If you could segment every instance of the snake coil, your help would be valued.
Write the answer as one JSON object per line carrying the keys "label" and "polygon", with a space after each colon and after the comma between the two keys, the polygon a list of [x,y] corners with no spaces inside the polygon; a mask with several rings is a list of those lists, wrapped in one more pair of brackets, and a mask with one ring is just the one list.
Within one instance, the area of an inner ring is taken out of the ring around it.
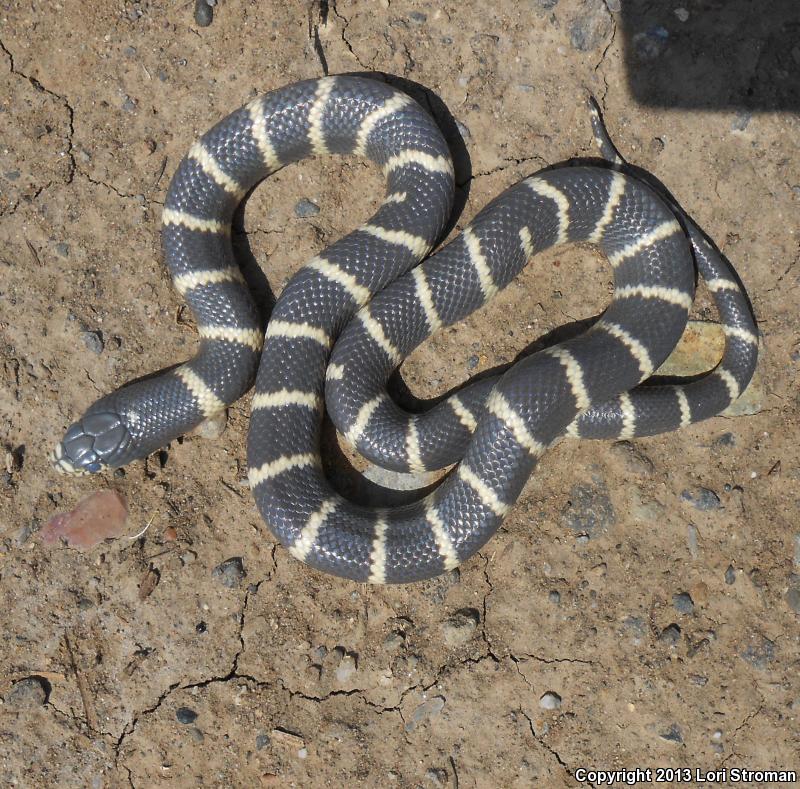
{"label": "snake coil", "polygon": [[[739,396],[753,375],[759,343],[746,298],[731,268],[688,218],[636,177],[626,174],[595,110],[591,121],[602,152],[616,167],[569,166],[544,170],[512,187],[486,206],[456,239],[429,257],[452,211],[453,168],[446,144],[433,120],[410,97],[383,83],[354,77],[330,77],[293,84],[261,97],[224,119],[192,146],[171,181],[163,213],[163,249],[175,286],[192,306],[201,343],[196,357],[168,372],[124,386],[94,403],[55,449],[52,462],[63,473],[93,473],[146,456],[225,408],[255,384],[248,441],[249,479],[259,510],[274,536],[296,557],[321,570],[358,581],[393,583],[425,579],[455,567],[480,549],[498,528],[542,454],[564,434],[594,438],[627,438],[669,431],[714,415]],[[464,318],[506,286],[533,255],[552,246],[577,241],[596,244],[612,265],[615,289],[611,305],[586,334],[521,360],[499,378],[475,382],[424,415],[403,413],[385,392],[388,376],[430,333]],[[233,256],[230,235],[232,214],[248,190],[281,167],[314,154],[353,154],[370,158],[386,175],[386,196],[372,219],[310,260],[287,284],[262,335],[256,309]],[[355,447],[376,463],[401,471],[433,470],[457,464],[440,486],[422,501],[388,510],[356,506],[333,491],[321,468],[320,432],[325,402],[334,423]],[[666,359],[683,332],[694,294],[694,264],[714,297],[727,340],[722,360],[710,373],[685,385],[639,385]]]}

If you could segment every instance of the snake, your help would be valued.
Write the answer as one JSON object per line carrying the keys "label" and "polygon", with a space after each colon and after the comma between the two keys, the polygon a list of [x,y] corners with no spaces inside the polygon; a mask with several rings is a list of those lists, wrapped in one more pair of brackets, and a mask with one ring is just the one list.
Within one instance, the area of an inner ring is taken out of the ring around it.
{"label": "snake", "polygon": [[[448,146],[434,119],[412,97],[381,80],[352,76],[332,76],[295,83],[260,96],[219,122],[193,144],[172,177],[162,212],[162,249],[173,283],[194,312],[200,347],[191,360],[124,386],[96,401],[65,433],[50,460],[63,473],[99,473],[145,457],[224,410],[254,386],[247,442],[248,481],[264,523],[292,556],[321,571],[358,582],[403,583],[427,579],[456,568],[480,550],[495,533],[546,450],[566,436],[622,440],[674,430],[718,414],[741,394],[755,371],[759,338],[746,293],[730,263],[676,203],[631,172],[606,133],[597,105],[590,105],[592,128],[603,160],[552,166],[522,180],[489,203],[452,241],[438,248],[454,203],[454,170]],[[585,333],[523,358],[500,375],[470,383],[422,414],[404,412],[387,393],[387,379],[409,354],[435,331],[460,321],[508,285],[531,258],[551,247],[578,242],[599,249],[613,271],[614,291],[610,305]],[[307,261],[283,288],[263,331],[258,310],[234,257],[230,233],[234,210],[257,183],[288,164],[317,155],[352,155],[368,159],[384,173],[387,192],[372,218]],[[341,435],[368,459],[399,471],[449,469],[438,486],[416,501],[398,506],[367,507],[339,495],[322,467],[321,432],[326,409]],[[648,380],[673,350],[685,329],[699,273],[713,298],[726,339],[721,361],[708,373],[684,382]]]}

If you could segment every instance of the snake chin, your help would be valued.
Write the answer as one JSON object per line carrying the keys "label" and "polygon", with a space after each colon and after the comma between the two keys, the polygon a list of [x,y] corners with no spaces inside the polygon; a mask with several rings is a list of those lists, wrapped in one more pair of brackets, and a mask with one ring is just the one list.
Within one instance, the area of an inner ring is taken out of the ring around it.
{"label": "snake chin", "polygon": [[79,421],[71,425],[60,442],[51,454],[50,459],[55,469],[61,473],[76,475],[83,475],[99,473],[110,468],[115,468],[123,464],[115,461],[126,453],[131,443],[131,437],[125,425],[117,414],[110,412],[88,413]]}

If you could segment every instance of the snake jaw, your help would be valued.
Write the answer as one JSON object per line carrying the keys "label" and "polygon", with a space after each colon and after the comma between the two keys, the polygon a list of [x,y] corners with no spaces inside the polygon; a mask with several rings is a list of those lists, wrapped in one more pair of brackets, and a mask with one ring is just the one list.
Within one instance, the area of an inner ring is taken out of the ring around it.
{"label": "snake jaw", "polygon": [[131,437],[125,425],[117,414],[110,412],[88,413],[79,421],[70,426],[61,442],[55,447],[50,456],[51,463],[60,474],[81,475],[95,474],[123,464],[115,461],[126,451],[131,442]]}

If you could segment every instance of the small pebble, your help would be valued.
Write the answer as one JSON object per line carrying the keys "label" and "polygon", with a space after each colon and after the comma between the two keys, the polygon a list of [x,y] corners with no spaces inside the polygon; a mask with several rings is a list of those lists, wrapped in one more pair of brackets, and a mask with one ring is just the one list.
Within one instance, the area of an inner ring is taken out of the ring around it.
{"label": "small pebble", "polygon": [[786,592],[785,599],[790,608],[796,613],[800,614],[800,588],[796,587],[792,587]]}
{"label": "small pebble", "polygon": [[736,440],[734,434],[730,432],[726,432],[712,440],[712,448],[718,448],[731,447],[736,445]]}
{"label": "small pebble", "polygon": [[663,740],[679,743],[683,743],[683,739],[681,730],[677,724],[672,724],[667,731],[664,732],[659,735]]}
{"label": "small pebble", "polygon": [[198,728],[193,726],[188,730],[191,737],[194,741],[199,743],[204,741],[204,735],[202,731]]}
{"label": "small pebble", "polygon": [[211,5],[205,0],[196,0],[195,6],[194,17],[196,24],[201,27],[207,27],[213,22],[213,11]]}
{"label": "small pebble", "polygon": [[442,631],[445,643],[451,646],[460,646],[470,641],[480,621],[480,616],[477,610],[473,609],[462,609],[454,614],[454,615],[443,623],[442,627]]}
{"label": "small pebble", "polygon": [[186,725],[194,723],[199,714],[192,709],[187,707],[181,707],[176,710],[175,716],[177,721],[182,724]]}
{"label": "small pebble", "polygon": [[335,675],[338,682],[345,683],[350,679],[357,669],[355,657],[350,654],[345,654],[342,658],[336,670]]}
{"label": "small pebble", "polygon": [[448,779],[448,775],[447,771],[441,768],[429,768],[425,774],[426,781],[431,785],[435,787],[443,787],[447,785]]}
{"label": "small pebble", "polygon": [[674,594],[672,600],[674,608],[681,613],[688,614],[692,614],[694,611],[694,603],[691,596],[685,592]]}
{"label": "small pebble", "polygon": [[690,554],[693,559],[696,559],[698,555],[698,532],[697,527],[692,524],[687,524],[687,546]]}
{"label": "small pebble", "polygon": [[409,14],[409,18],[414,22],[418,24],[424,24],[427,20],[427,16],[424,12],[414,11]]}
{"label": "small pebble", "polygon": [[384,639],[384,646],[388,652],[394,652],[402,648],[405,642],[403,635],[398,632],[392,632]]}
{"label": "small pebble", "polygon": [[703,687],[707,684],[708,680],[706,676],[695,674],[689,674],[688,678],[692,684]]}
{"label": "small pebble", "polygon": [[135,111],[137,105],[137,101],[128,96],[125,96],[122,106],[122,109],[127,112],[131,113]]}
{"label": "small pebble", "polygon": [[82,331],[82,337],[85,347],[92,352],[98,355],[102,353],[105,348],[102,333],[99,331],[87,331]]}
{"label": "small pebble", "polygon": [[662,630],[658,638],[659,641],[674,647],[680,640],[681,629],[676,623],[672,623]]}
{"label": "small pebble", "polygon": [[445,698],[441,696],[434,696],[424,702],[414,709],[404,727],[406,732],[410,733],[427,720],[432,719],[439,715],[444,707],[445,703]]}
{"label": "small pebble", "polygon": [[549,591],[548,598],[552,604],[557,605],[560,603],[561,597],[560,593],[556,590]]}
{"label": "small pebble", "polygon": [[654,469],[654,464],[649,458],[629,441],[619,441],[611,445],[611,451],[625,463],[627,470],[635,474],[648,475],[653,473]]}
{"label": "small pebble", "polygon": [[5,703],[14,708],[20,709],[41,707],[47,702],[50,692],[50,684],[46,679],[36,676],[30,676],[14,683],[5,697]]}
{"label": "small pebble", "polygon": [[274,743],[288,749],[294,750],[298,755],[301,750],[305,749],[306,745],[304,739],[300,736],[282,729],[276,728],[271,731],[271,738]]}
{"label": "small pebble", "polygon": [[461,137],[465,140],[471,137],[471,133],[468,127],[460,121],[456,120],[456,126]]}
{"label": "small pebble", "polygon": [[731,130],[736,131],[744,131],[748,126],[752,118],[752,112],[748,111],[742,111],[737,113],[731,123]]}
{"label": "small pebble", "polygon": [[766,669],[775,656],[775,647],[774,642],[759,634],[755,634],[750,637],[750,642],[746,648],[741,652],[740,656],[756,668],[761,670]]}
{"label": "small pebble", "polygon": [[474,369],[478,366],[479,362],[479,358],[476,354],[469,357],[467,364],[468,369]]}
{"label": "small pebble", "polygon": [[611,20],[602,4],[598,3],[572,23],[570,27],[570,42],[575,49],[582,52],[586,52],[596,49],[611,32]]}
{"label": "small pebble", "polygon": [[65,258],[69,257],[70,252],[70,248],[69,244],[64,242],[60,242],[55,247],[56,251],[60,256]]}
{"label": "small pebble", "polygon": [[703,511],[709,511],[721,508],[721,502],[718,495],[712,490],[704,487],[697,486],[691,489],[686,489],[681,492],[680,498],[691,505],[698,510]]}
{"label": "small pebble", "polygon": [[305,218],[318,215],[320,212],[319,206],[307,199],[303,198],[296,203],[294,209],[295,215],[300,218]]}
{"label": "small pebble", "polygon": [[19,170],[12,170],[5,173],[4,172],[4,176],[7,180],[14,181],[18,180],[21,174]]}
{"label": "small pebble", "polygon": [[212,574],[223,586],[233,589],[239,587],[246,576],[246,574],[241,557],[231,557],[221,563],[213,569]]}
{"label": "small pebble", "polygon": [[560,695],[552,691],[548,691],[540,697],[539,704],[540,708],[550,710],[561,708],[562,699]]}
{"label": "small pebble", "polygon": [[724,580],[727,585],[733,585],[736,581],[737,576],[733,566],[729,565],[725,571]]}
{"label": "small pebble", "polygon": [[625,629],[631,631],[636,639],[640,639],[646,635],[647,631],[647,627],[645,621],[641,617],[629,616],[623,620],[622,624]]}
{"label": "small pebble", "polygon": [[559,0],[537,0],[539,6],[544,9],[548,10],[554,8],[557,4]]}
{"label": "small pebble", "polygon": [[684,22],[688,20],[690,15],[688,10],[682,7],[678,7],[674,9],[674,14],[678,19],[679,21]]}
{"label": "small pebble", "polygon": [[257,735],[255,741],[256,749],[261,750],[270,744],[270,737],[266,733],[262,732]]}

